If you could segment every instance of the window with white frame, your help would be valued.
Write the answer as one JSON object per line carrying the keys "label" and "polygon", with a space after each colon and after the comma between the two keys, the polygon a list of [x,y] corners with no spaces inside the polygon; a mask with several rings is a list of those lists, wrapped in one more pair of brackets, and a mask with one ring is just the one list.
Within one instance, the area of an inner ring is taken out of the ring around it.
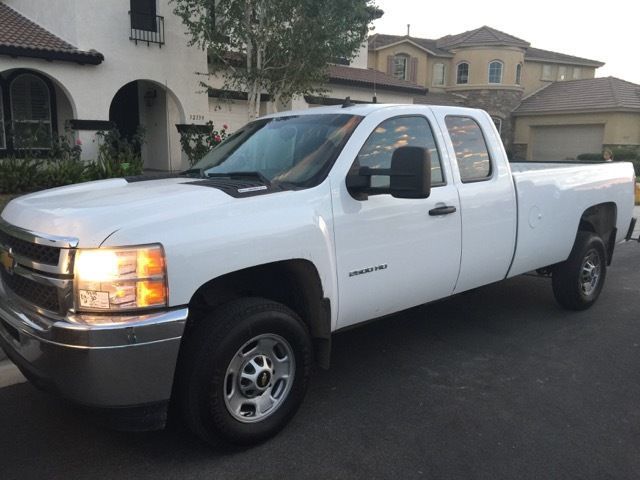
{"label": "window with white frame", "polygon": [[489,63],[488,76],[488,83],[493,84],[498,84],[502,83],[503,62],[495,60]]}
{"label": "window with white frame", "polygon": [[0,85],[0,149],[6,149],[5,127],[4,120],[3,94],[2,88]]}
{"label": "window with white frame", "polygon": [[442,63],[436,63],[433,68],[433,72],[432,85],[444,85],[446,80],[445,77],[445,65]]}
{"label": "window with white frame", "polygon": [[393,66],[392,75],[397,78],[404,80],[408,79],[407,78],[408,64],[409,57],[403,54],[399,54],[394,56],[393,61]]}
{"label": "window with white frame", "polygon": [[567,67],[565,66],[559,66],[558,69],[558,75],[557,79],[560,81],[568,80],[567,79]]}
{"label": "window with white frame", "polygon": [[544,80],[553,80],[553,72],[552,65],[546,64],[542,66],[542,75],[541,79]]}
{"label": "window with white frame", "polygon": [[518,64],[516,67],[516,82],[514,82],[518,85],[520,85],[522,80],[522,64]]}
{"label": "window with white frame", "polygon": [[581,78],[581,68],[579,67],[574,67],[573,70],[572,79],[576,80]]}
{"label": "window with white frame", "polygon": [[26,73],[17,76],[10,84],[10,98],[14,148],[25,148],[46,149],[51,147],[52,131],[52,119],[50,93],[47,85],[42,79],[35,75]]}
{"label": "window with white frame", "polygon": [[465,62],[461,62],[463,63],[458,64],[457,68],[456,83],[459,84],[468,84],[469,80],[469,64]]}

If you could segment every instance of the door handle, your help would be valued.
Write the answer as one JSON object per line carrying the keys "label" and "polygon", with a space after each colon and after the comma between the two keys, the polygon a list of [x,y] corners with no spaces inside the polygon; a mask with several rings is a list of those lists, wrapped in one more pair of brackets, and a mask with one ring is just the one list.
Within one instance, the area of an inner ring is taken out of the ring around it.
{"label": "door handle", "polygon": [[437,207],[430,210],[429,211],[429,215],[432,216],[439,216],[451,214],[457,211],[455,206],[440,206],[442,207]]}

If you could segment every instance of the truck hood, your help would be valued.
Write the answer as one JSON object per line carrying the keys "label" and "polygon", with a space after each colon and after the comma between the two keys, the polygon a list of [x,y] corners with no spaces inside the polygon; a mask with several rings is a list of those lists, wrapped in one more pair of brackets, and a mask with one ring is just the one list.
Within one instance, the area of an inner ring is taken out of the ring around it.
{"label": "truck hood", "polygon": [[128,227],[162,223],[184,214],[186,209],[191,214],[234,202],[234,198],[217,189],[185,184],[194,180],[187,178],[172,178],[130,183],[123,179],[104,180],[57,188],[22,196],[10,202],[2,213],[2,218],[10,224],[36,232],[59,236],[78,238],[80,247],[97,247],[114,232]]}

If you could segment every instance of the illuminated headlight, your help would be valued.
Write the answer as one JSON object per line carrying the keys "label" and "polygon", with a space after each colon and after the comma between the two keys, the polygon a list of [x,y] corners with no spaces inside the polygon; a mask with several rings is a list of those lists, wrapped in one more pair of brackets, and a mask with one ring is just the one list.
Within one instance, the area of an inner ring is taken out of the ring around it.
{"label": "illuminated headlight", "polygon": [[139,247],[113,248],[78,250],[75,261],[75,305],[78,312],[99,312],[135,310],[162,307],[167,306],[167,288],[164,252],[161,245],[147,245]]}

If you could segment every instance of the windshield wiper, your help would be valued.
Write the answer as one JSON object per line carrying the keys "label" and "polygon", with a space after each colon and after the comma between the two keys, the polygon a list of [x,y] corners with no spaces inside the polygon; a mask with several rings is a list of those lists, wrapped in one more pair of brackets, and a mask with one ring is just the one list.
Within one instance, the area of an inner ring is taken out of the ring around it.
{"label": "windshield wiper", "polygon": [[248,171],[246,172],[238,171],[236,172],[212,173],[205,174],[206,178],[232,178],[230,179],[243,178],[256,179],[267,186],[271,186],[271,181],[261,173],[257,171]]}
{"label": "windshield wiper", "polygon": [[199,178],[204,178],[203,173],[203,169],[197,168],[192,168],[179,173],[181,174],[178,174],[182,176],[187,176],[191,177],[195,174]]}

